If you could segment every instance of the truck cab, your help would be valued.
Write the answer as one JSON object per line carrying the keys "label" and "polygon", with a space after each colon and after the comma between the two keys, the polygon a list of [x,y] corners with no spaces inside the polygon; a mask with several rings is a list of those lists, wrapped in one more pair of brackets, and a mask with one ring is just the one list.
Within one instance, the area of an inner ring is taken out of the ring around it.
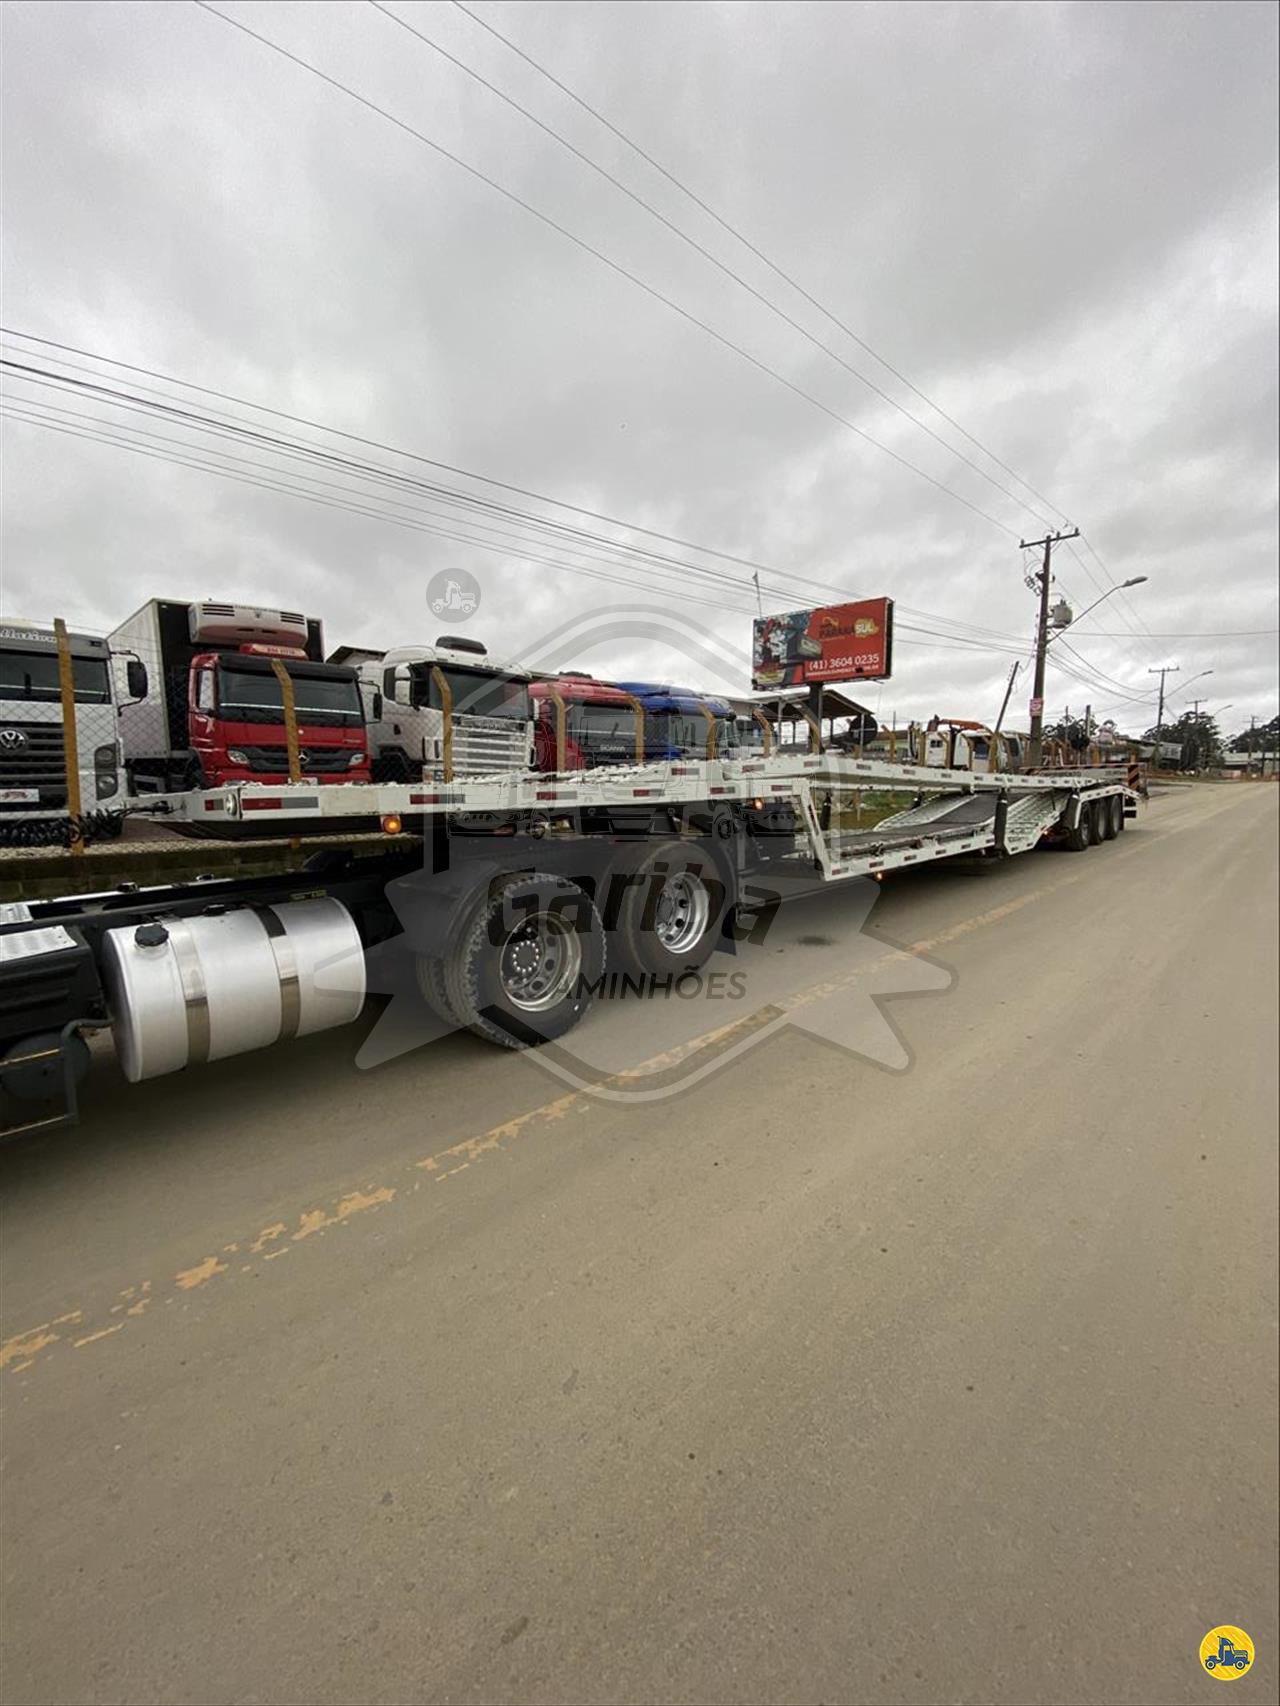
{"label": "truck cab", "polygon": [[[543,773],[636,763],[636,709],[628,693],[577,671],[532,682],[535,736],[535,767]],[[559,725],[558,708],[550,695],[554,690],[564,705],[564,754],[558,752]]]}
{"label": "truck cab", "polygon": [[302,777],[327,782],[366,782],[371,780],[363,713],[354,670],[311,661],[293,648],[249,643],[230,653],[197,653],[192,659],[189,672],[187,716],[190,747],[206,786],[215,787],[234,782],[280,782],[289,780],[288,746],[285,725],[283,687],[274,668],[274,659],[282,659],[292,688]]}
{"label": "truck cab", "polygon": [[713,755],[720,758],[732,756],[738,749],[738,730],[734,712],[728,701],[718,697],[698,694],[689,689],[669,684],[627,681],[614,684],[622,691],[639,700],[644,711],[645,753],[650,762],[683,758],[707,758],[711,732],[707,712],[714,721]]}
{"label": "truck cab", "polygon": [[125,755],[135,792],[168,792],[242,782],[277,783],[290,780],[283,686],[275,665],[286,673],[294,704],[302,778],[320,783],[367,782],[370,778],[368,747],[356,670],[324,663],[320,621],[298,613],[210,601],[188,605],[153,599],[109,636],[117,667],[143,666],[146,677],[145,695],[121,708]]}
{"label": "truck cab", "polygon": [[[31,820],[63,819],[69,812],[70,796],[57,641],[53,626],[6,618],[0,626],[0,832]],[[71,631],[66,642],[71,664],[80,813],[119,811],[125,792],[116,702],[107,640]],[[112,818],[111,828],[118,833],[122,818]]]}
{"label": "truck cab", "polygon": [[529,770],[533,753],[533,706],[530,692],[531,672],[516,664],[492,659],[480,641],[445,635],[431,645],[400,647],[358,664],[374,780],[393,782],[444,778],[446,715],[450,726],[450,760],[454,776]]}

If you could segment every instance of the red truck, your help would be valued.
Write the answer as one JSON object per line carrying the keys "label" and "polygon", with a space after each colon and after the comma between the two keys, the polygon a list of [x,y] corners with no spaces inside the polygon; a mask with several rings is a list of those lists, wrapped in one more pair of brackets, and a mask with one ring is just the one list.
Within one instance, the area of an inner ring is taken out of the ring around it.
{"label": "red truck", "polygon": [[[636,711],[630,695],[578,671],[533,682],[530,689],[534,707],[535,765],[540,772],[569,771],[636,762]],[[549,690],[554,690],[564,703],[564,742],[563,763],[557,756],[557,709]]]}
{"label": "red truck", "polygon": [[369,746],[355,669],[325,663],[321,622],[298,613],[210,601],[189,604],[153,599],[108,636],[115,667],[129,669],[130,697],[121,705],[119,725],[132,792],[172,792],[237,782],[278,783],[290,780],[282,686],[274,664],[282,663],[292,687],[303,778],[328,783],[370,781]]}

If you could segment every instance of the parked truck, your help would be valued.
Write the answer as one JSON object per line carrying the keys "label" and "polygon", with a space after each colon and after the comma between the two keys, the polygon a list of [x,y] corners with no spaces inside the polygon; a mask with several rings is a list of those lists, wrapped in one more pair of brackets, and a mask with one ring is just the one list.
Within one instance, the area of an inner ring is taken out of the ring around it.
{"label": "parked truck", "polygon": [[349,648],[333,656],[357,658],[374,780],[392,782],[461,776],[527,769],[533,760],[533,707],[530,694],[531,672],[517,664],[491,659],[482,641],[444,634],[432,645],[405,646],[374,655]]}
{"label": "parked truck", "polygon": [[189,603],[154,598],[112,632],[108,642],[118,668],[139,664],[141,693],[121,705],[120,726],[132,794],[158,794],[244,782],[288,781],[290,772],[281,666],[292,689],[302,777],[322,783],[369,782],[368,737],[354,668],[324,663],[322,623],[301,613],[213,601]]}
{"label": "parked truck", "polygon": [[738,730],[732,706],[723,698],[698,694],[694,690],[667,683],[624,681],[614,684],[638,700],[644,711],[646,755],[652,759],[726,755],[736,747]]}
{"label": "parked truck", "polygon": [[[57,641],[53,627],[7,618],[0,622],[0,842],[32,844],[57,839],[69,819],[71,803]],[[82,632],[68,632],[66,643],[71,669],[80,818],[99,834],[118,835],[122,825],[125,782],[108,641]]]}
{"label": "parked truck", "polygon": [[569,672],[533,681],[531,691],[534,711],[536,768],[543,772],[572,771],[610,765],[631,764],[643,760],[643,745],[637,752],[637,732],[642,719],[634,698],[624,691],[582,672]]}

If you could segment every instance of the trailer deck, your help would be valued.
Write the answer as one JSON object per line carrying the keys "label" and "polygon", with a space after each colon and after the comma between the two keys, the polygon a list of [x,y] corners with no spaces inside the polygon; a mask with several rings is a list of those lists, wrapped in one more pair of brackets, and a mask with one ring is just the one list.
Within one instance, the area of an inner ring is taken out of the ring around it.
{"label": "trailer deck", "polygon": [[[509,1048],[557,1039],[582,1018],[611,958],[661,980],[702,966],[740,909],[749,913],[814,888],[965,855],[1014,856],[1057,834],[1078,850],[1115,835],[1139,805],[1125,769],[975,772],[831,753],[781,753],[644,764],[552,775],[523,772],[401,784],[243,784],[132,801],[137,818],[156,817],[160,836],[33,856],[16,853],[0,862],[0,897],[23,902],[0,912],[0,1086],[23,1099],[62,1101],[40,1126],[76,1117],[75,1083],[89,1065],[83,1036],[110,1024],[132,1079],[252,1049],[309,1029],[349,1022],[365,1002],[365,953],[393,937],[405,945],[419,993],[438,1018]],[[906,801],[873,825],[849,824],[846,801],[872,792]]]}

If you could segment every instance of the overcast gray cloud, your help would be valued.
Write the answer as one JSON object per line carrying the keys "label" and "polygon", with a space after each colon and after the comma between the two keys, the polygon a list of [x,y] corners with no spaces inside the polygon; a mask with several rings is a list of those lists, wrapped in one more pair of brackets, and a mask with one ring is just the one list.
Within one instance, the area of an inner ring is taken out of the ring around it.
{"label": "overcast gray cloud", "polygon": [[[977,515],[446,160],[193,4],[4,6],[3,318],[5,325],[157,369],[772,567],[772,584],[894,596],[908,610],[883,710],[991,716],[1033,620],[1017,538],[1041,535],[1049,511],[600,126],[451,3],[391,7],[570,138],[1021,499],[1003,494],[520,116],[367,4],[236,5],[224,9],[453,150],[995,520]],[[641,144],[1075,522],[1102,555],[1061,553],[1059,579],[1079,611],[1119,578],[1150,580],[1087,618],[1049,676],[1050,706],[1093,704],[1128,728],[1150,724],[1153,663],[1208,670],[1227,731],[1276,711],[1276,9],[1270,4],[799,5],[477,3],[474,9]],[[10,420],[4,427],[4,593],[7,612],[108,627],[148,596],[226,596],[303,606],[324,615],[330,642],[398,643],[435,634],[423,589],[437,568],[464,564],[484,587],[476,632],[508,656],[579,609],[649,602],[744,649],[753,594],[747,569],[707,556],[696,561],[740,583],[611,567],[632,589],[524,559],[515,540],[496,553]],[[644,631],[583,652],[586,668],[666,672],[661,641]],[[129,417],[14,381],[10,401]]]}

